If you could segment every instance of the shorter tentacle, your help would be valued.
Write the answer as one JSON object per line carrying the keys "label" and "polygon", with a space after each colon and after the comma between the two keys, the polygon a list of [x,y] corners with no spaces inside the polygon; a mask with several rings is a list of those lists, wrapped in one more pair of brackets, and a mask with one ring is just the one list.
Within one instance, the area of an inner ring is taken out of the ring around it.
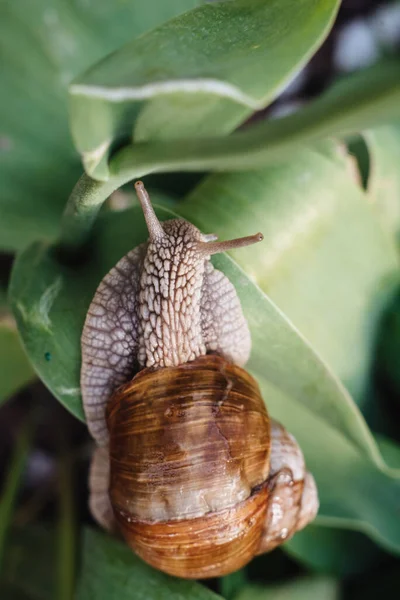
{"label": "shorter tentacle", "polygon": [[293,536],[295,532],[303,528],[316,517],[319,506],[317,490],[314,479],[306,470],[303,454],[294,437],[275,421],[271,421],[271,457],[269,483],[270,493],[264,528],[261,538],[258,554],[270,551],[287,539]]}

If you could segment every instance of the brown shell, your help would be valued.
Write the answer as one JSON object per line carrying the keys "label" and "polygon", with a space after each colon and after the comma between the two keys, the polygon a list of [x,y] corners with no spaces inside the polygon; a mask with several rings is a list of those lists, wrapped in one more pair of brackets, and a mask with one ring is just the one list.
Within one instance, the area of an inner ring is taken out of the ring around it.
{"label": "brown shell", "polygon": [[209,513],[203,517],[166,522],[152,523],[133,519],[129,520],[126,515],[116,512],[117,522],[128,544],[141,558],[156,568],[175,576],[196,579],[218,577],[234,572],[249,562],[258,552],[267,504],[268,488],[265,484],[246,500],[231,508],[218,512]]}
{"label": "brown shell", "polygon": [[143,370],[128,384],[119,389],[110,400],[107,411],[107,420],[110,437],[110,496],[116,518],[129,545],[149,563],[169,573],[184,577],[210,577],[230,572],[246,564],[256,552],[267,507],[267,481],[269,470],[270,440],[270,422],[257,383],[247,372],[216,355],[207,355],[178,367]]}

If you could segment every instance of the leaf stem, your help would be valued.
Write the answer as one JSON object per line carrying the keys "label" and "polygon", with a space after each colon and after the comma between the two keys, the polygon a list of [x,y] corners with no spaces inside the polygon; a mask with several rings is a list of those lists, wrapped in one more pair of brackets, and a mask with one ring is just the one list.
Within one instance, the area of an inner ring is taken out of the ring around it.
{"label": "leaf stem", "polygon": [[28,420],[22,428],[18,436],[14,452],[12,457],[0,503],[0,573],[2,572],[8,533],[12,522],[16,499],[19,490],[27,459],[32,437],[32,423]]}
{"label": "leaf stem", "polygon": [[86,241],[102,204],[113,191],[112,180],[105,182],[96,181],[84,173],[78,181],[73,190],[67,203],[62,220],[60,245],[62,249],[71,252],[80,248]]}
{"label": "leaf stem", "polygon": [[72,470],[71,457],[64,451],[59,462],[59,511],[58,536],[59,542],[58,565],[58,583],[57,596],[58,600],[71,600],[74,596],[75,578],[76,544],[76,524],[73,495]]}

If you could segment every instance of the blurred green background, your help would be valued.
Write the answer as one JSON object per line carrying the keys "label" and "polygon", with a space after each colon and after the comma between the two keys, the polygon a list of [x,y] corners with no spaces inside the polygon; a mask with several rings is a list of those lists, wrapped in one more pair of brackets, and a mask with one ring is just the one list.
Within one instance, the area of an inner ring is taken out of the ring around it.
{"label": "blurred green background", "polygon": [[[1,599],[205,598],[249,599],[366,599],[400,593],[400,455],[398,350],[400,346],[399,263],[400,191],[400,3],[365,0],[327,0],[223,2],[216,9],[194,0],[50,0],[4,0],[0,6],[0,360],[0,585]],[[130,183],[117,191],[112,176],[126,169],[132,178],[142,174],[163,219],[172,210],[224,239],[263,230],[265,244],[218,259],[216,263],[235,283],[252,330],[253,352],[249,367],[260,382],[269,410],[297,436],[319,485],[322,509],[316,522],[275,552],[258,558],[238,573],[201,584],[170,578],[146,566],[126,548],[97,529],[87,509],[87,477],[92,445],[82,418],[79,384],[79,335],[87,305],[101,276],[145,235]],[[61,217],[71,191],[82,172],[83,165],[107,200],[90,236],[84,218],[73,223]],[[175,92],[113,102],[112,87],[146,90],[160,76],[176,82],[189,78],[201,81],[195,94]],[[88,251],[70,261],[54,250],[54,242],[89,235]],[[205,76],[230,83],[220,96],[200,88]],[[151,30],[175,16],[178,20],[155,33]],[[233,140],[225,136],[238,128]]]}

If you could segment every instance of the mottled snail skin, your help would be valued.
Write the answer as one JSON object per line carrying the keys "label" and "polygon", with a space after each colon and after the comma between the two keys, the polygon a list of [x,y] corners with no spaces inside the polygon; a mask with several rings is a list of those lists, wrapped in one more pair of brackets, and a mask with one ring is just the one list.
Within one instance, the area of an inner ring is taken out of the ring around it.
{"label": "mottled snail skin", "polygon": [[234,287],[224,275],[211,265],[210,256],[214,253],[260,241],[261,234],[227,242],[216,242],[215,235],[204,235],[191,224],[181,219],[159,223],[142,184],[138,182],[136,187],[149,231],[149,241],[128,253],[103,279],[90,306],[82,335],[82,359],[81,388],[89,428],[98,445],[93,459],[90,476],[90,505],[93,515],[102,526],[113,531],[119,529],[132,549],[150,564],[168,573],[188,578],[220,576],[242,567],[255,555],[273,549],[313,519],[318,509],[318,495],[313,478],[306,470],[302,453],[293,437],[280,424],[269,420],[257,383],[242,367],[249,357],[251,344],[249,331]]}

